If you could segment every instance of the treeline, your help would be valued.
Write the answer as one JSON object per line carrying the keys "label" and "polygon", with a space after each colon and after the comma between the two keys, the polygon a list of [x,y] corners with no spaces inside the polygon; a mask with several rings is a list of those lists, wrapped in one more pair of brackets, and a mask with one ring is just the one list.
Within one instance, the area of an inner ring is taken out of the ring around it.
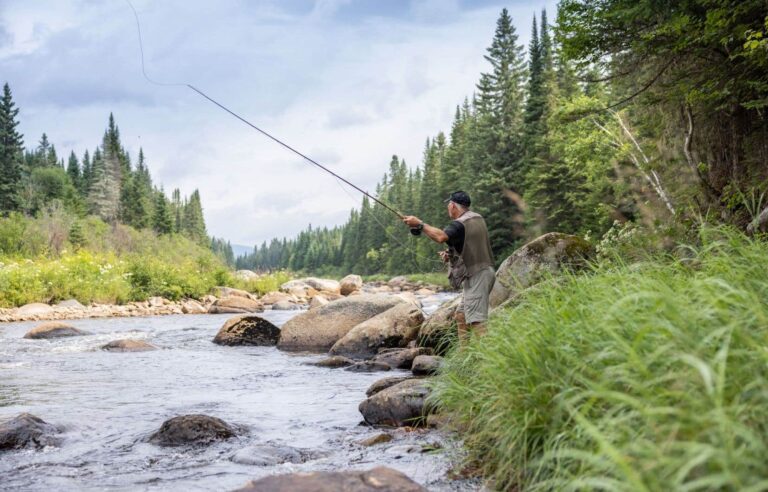
{"label": "treeline", "polygon": [[[23,137],[18,130],[18,109],[13,101],[10,87],[6,82],[0,104],[0,213],[6,216],[11,213],[20,213],[30,216],[36,216],[58,206],[74,217],[96,216],[108,224],[125,224],[138,230],[150,229],[161,235],[178,233],[201,245],[208,246],[212,243],[207,234],[200,195],[197,189],[184,198],[177,188],[169,196],[152,181],[143,150],[140,149],[135,163],[121,142],[119,129],[111,113],[99,146],[91,151],[87,150],[80,157],[72,150],[66,160],[59,156],[55,147],[44,133],[35,147],[25,147]],[[66,233],[72,243],[78,243],[82,233],[80,224],[76,219]],[[221,256],[232,253],[224,248]]]}
{"label": "treeline", "polygon": [[[754,0],[738,2],[697,0],[685,4],[644,0],[638,2],[567,0],[560,3],[556,26],[551,26],[544,11],[533,19],[532,36],[526,55],[507,10],[502,11],[486,56],[488,71],[481,74],[474,94],[457,107],[450,132],[427,139],[422,164],[412,169],[395,155],[376,190],[377,196],[404,213],[416,215],[431,224],[443,226],[448,220],[442,200],[451,192],[461,188],[471,194],[474,209],[486,217],[497,262],[526,240],[549,230],[600,237],[616,222],[640,222],[652,230],[704,220],[719,221],[746,227],[764,210],[768,179],[768,120],[764,115],[768,99],[768,22],[765,2]],[[237,260],[239,268],[269,269],[278,268],[398,273],[433,269],[437,246],[423,238],[412,238],[390,212],[364,198],[360,210],[353,210],[346,224],[336,229],[309,228],[294,239],[273,240],[256,247],[253,253]]]}

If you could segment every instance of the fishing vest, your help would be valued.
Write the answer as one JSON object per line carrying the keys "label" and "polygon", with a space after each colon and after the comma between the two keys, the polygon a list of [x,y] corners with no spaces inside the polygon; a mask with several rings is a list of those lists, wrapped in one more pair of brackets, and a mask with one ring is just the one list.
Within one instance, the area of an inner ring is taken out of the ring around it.
{"label": "fishing vest", "polygon": [[464,244],[460,254],[451,246],[450,251],[450,264],[449,279],[453,287],[458,289],[461,285],[463,280],[488,267],[492,267],[494,262],[486,223],[481,215],[472,211],[467,211],[455,220],[461,223],[464,227]]}

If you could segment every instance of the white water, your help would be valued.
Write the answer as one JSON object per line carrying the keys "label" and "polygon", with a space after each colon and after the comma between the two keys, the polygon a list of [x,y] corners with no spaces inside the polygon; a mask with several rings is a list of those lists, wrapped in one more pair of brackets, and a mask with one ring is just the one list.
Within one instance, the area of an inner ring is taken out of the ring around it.
{"label": "white water", "polygon": [[[420,453],[423,445],[437,442],[452,446],[440,433],[393,431],[394,441],[364,449],[355,442],[382,431],[359,425],[362,419],[357,409],[367,387],[378,379],[404,372],[354,373],[305,365],[322,355],[285,353],[270,347],[221,347],[210,342],[229,315],[187,315],[158,317],[75,320],[69,323],[93,334],[47,341],[22,339],[23,334],[38,323],[0,324],[0,421],[26,411],[64,429],[62,445],[41,450],[8,451],[0,454],[0,490],[231,490],[261,476],[296,471],[361,469],[382,465],[398,469],[431,490],[470,490],[475,484],[446,480],[451,451]],[[247,434],[203,448],[161,448],[143,441],[169,417],[193,413],[212,415],[247,429]],[[265,444],[286,445],[310,451],[316,457],[304,463],[258,466],[232,461],[233,454],[249,455],[244,449]],[[106,342],[122,338],[142,338],[162,348],[154,352],[112,353],[99,350]],[[268,311],[262,315],[279,326],[298,312]],[[434,310],[436,303],[424,309]]]}

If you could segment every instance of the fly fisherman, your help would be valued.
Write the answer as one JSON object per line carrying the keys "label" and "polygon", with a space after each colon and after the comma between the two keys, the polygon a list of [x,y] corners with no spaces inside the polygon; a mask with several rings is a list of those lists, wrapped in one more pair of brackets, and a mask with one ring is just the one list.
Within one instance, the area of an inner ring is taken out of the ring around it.
{"label": "fly fisherman", "polygon": [[456,315],[459,339],[463,344],[468,338],[468,325],[476,335],[484,335],[488,317],[490,293],[495,281],[494,262],[486,224],[482,216],[468,209],[471,203],[469,195],[462,191],[455,191],[446,201],[448,214],[452,221],[444,230],[425,223],[416,216],[404,216],[403,221],[418,234],[422,232],[435,242],[448,244],[448,251],[440,251],[441,258],[450,265],[449,279],[453,288],[463,288],[463,298]]}

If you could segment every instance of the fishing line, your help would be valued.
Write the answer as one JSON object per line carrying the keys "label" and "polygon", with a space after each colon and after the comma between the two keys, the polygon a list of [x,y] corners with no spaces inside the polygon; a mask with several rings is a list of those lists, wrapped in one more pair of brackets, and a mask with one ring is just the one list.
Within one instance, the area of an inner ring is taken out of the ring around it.
{"label": "fishing line", "polygon": [[[133,12],[137,30],[141,59],[142,76],[150,83],[158,86],[169,87],[186,87],[237,119],[288,150],[334,177],[344,192],[349,195],[348,191],[340,184],[343,183],[353,188],[401,219],[405,218],[403,214],[383,201],[369,193],[310,157],[259,127],[229,108],[208,95],[203,91],[188,83],[178,82],[160,82],[152,79],[146,72],[145,57],[139,17],[135,8],[130,0],[125,0]],[[401,242],[387,231],[385,227],[374,214],[370,214],[385,233],[402,247],[411,251],[414,255],[442,265],[441,261],[425,257]]]}

